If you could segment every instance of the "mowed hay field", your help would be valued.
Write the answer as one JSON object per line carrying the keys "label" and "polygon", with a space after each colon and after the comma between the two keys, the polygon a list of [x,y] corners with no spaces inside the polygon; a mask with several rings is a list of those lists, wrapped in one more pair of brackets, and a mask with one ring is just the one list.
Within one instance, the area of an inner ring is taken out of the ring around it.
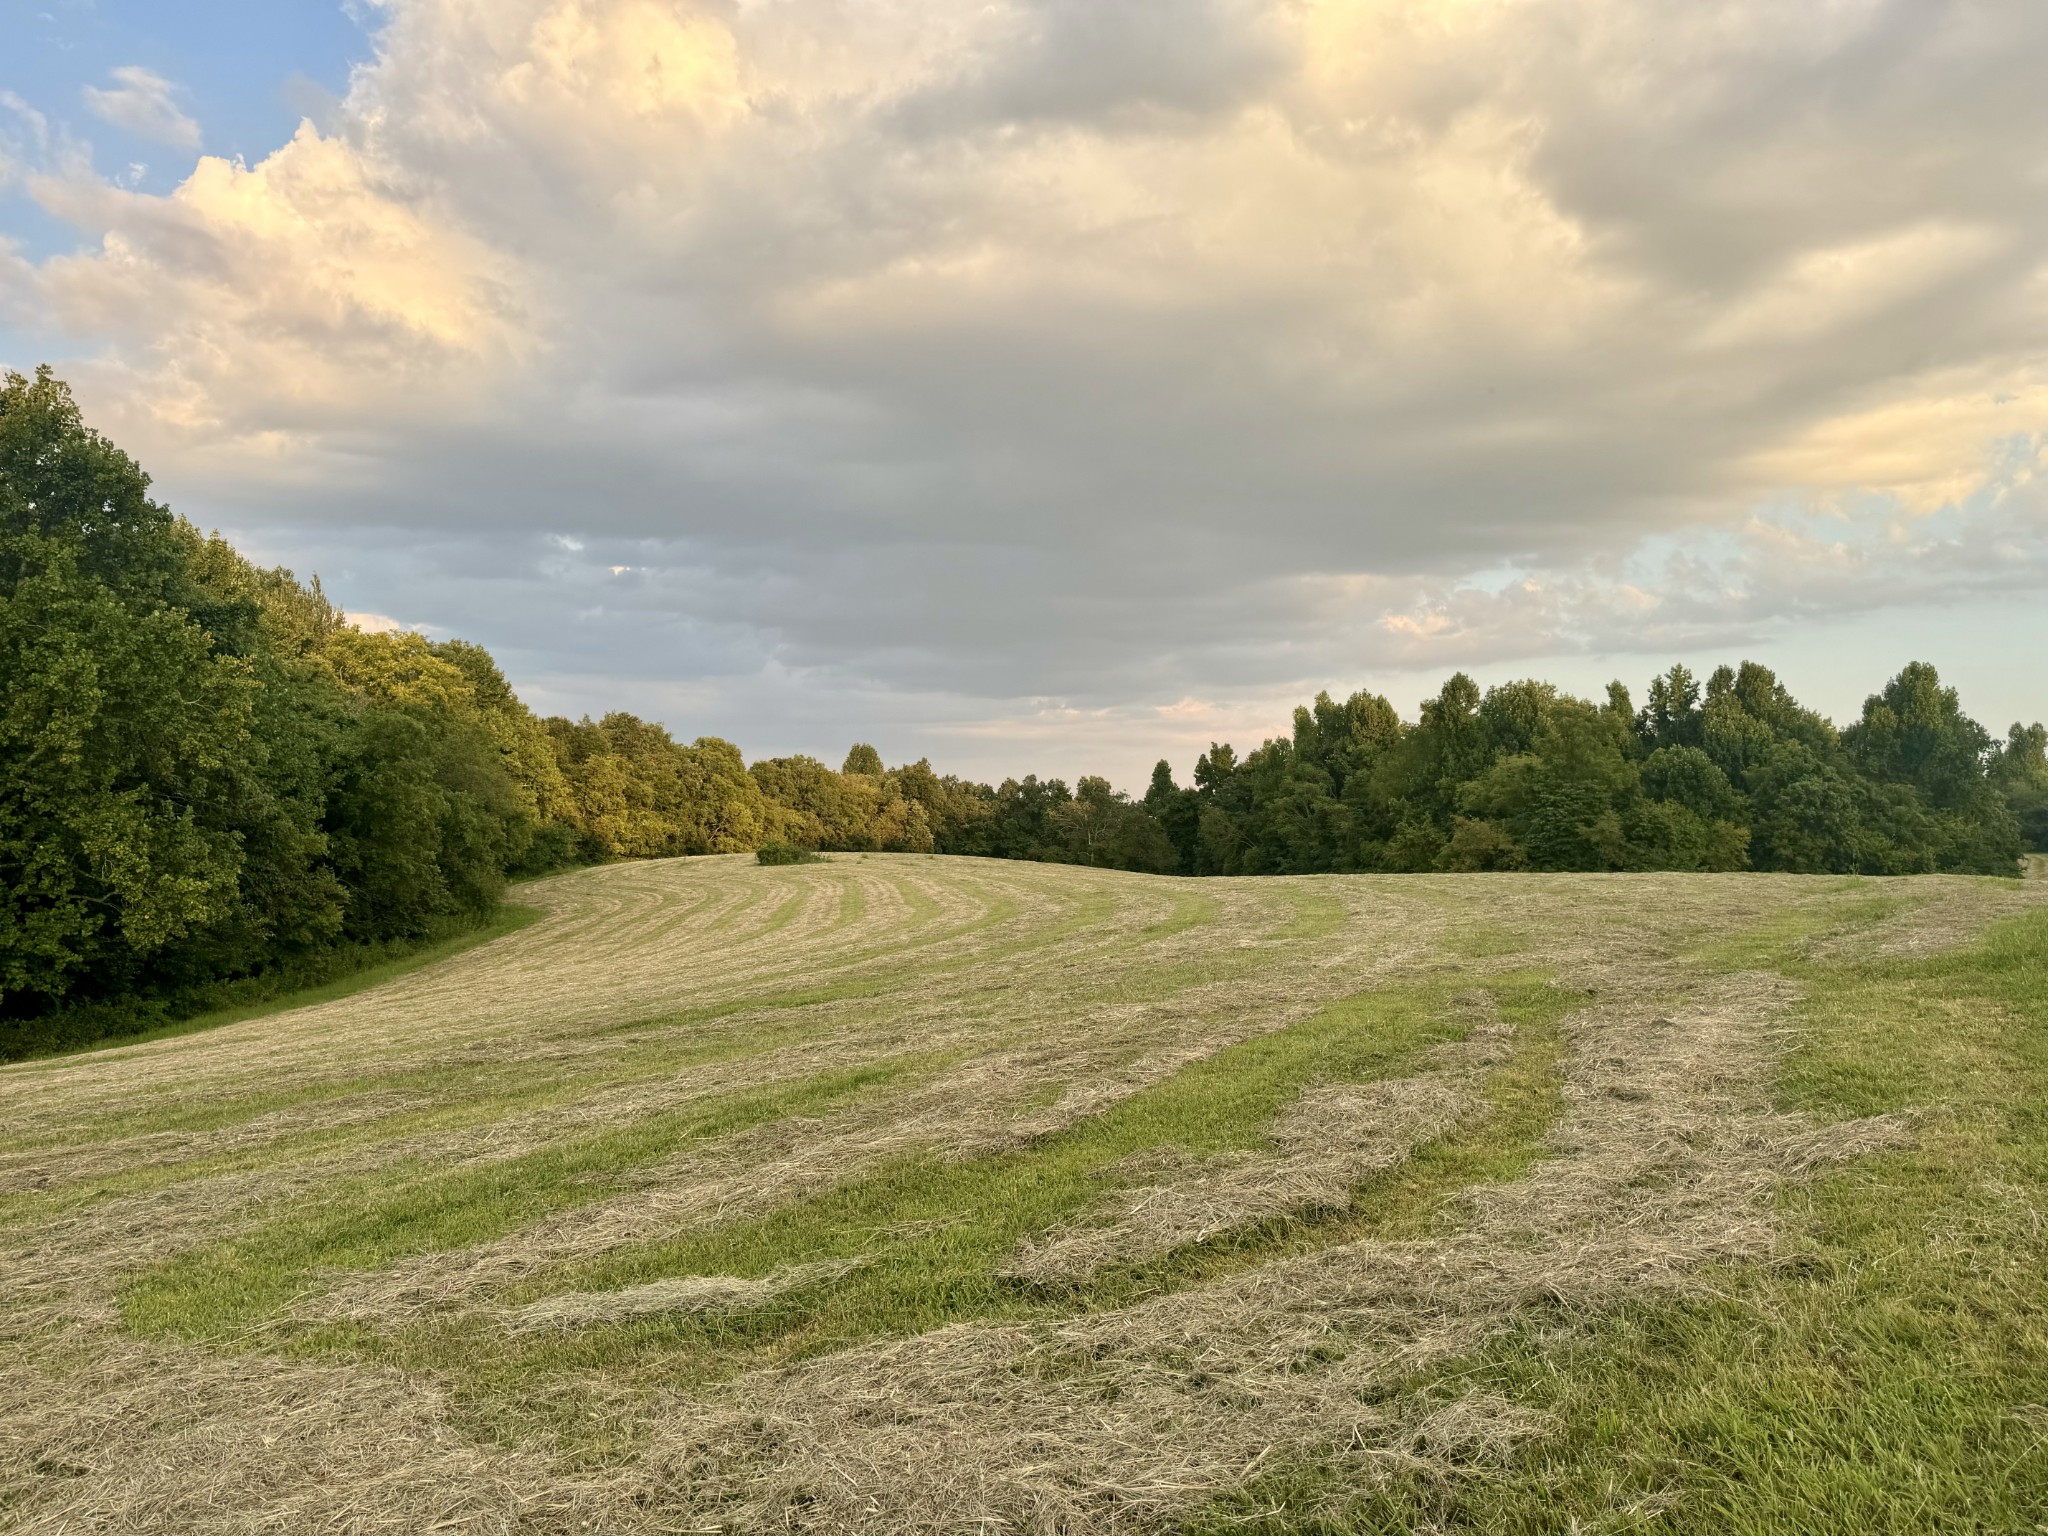
{"label": "mowed hay field", "polygon": [[1059,867],[875,855],[780,869],[728,858],[605,866],[521,888],[542,917],[524,929],[352,996],[178,1038],[0,1069],[0,1528],[28,1532],[2042,1531],[2048,1521],[2048,881],[1687,876],[1449,876],[1180,881]]}

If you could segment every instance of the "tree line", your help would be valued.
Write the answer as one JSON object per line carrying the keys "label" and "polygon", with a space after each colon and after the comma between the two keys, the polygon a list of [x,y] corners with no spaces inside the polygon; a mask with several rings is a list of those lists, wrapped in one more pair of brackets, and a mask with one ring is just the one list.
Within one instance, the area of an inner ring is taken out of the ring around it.
{"label": "tree line", "polygon": [[1532,681],[1481,689],[1460,673],[1406,722],[1386,698],[1365,692],[1296,709],[1292,731],[1244,754],[1213,744],[1182,786],[1162,761],[1142,799],[1127,798],[1099,776],[970,782],[918,762],[888,769],[872,746],[856,745],[838,769],[803,755],[754,761],[715,736],[680,743],[660,726],[621,712],[579,721],[534,716],[482,646],[352,626],[311,582],[255,565],[150,499],[148,479],[128,456],[84,424],[66,387],[45,369],[0,384],[0,1030],[67,1010],[176,1005],[253,977],[315,975],[338,958],[419,942],[488,916],[510,878],[582,862],[761,849],[922,852],[1055,861],[1185,875],[1468,870],[1760,870],[1885,874],[1942,871],[2013,875],[2022,848],[2048,848],[2048,735],[2038,723],[1994,742],[1926,664],[1908,666],[1839,731],[1753,662],[1697,680],[1681,666],[1654,680],[1640,709],[1619,683],[1597,704]]}
{"label": "tree line", "polygon": [[1529,680],[1482,690],[1459,673],[1406,724],[1382,696],[1359,692],[1340,705],[1325,694],[1295,712],[1292,735],[1268,741],[1240,761],[1228,745],[1214,746],[1195,764],[1192,787],[1180,788],[1162,762],[1143,803],[1169,834],[1179,869],[1191,873],[1300,873],[1330,870],[1763,871],[1883,875],[1942,872],[2016,875],[2022,849],[2048,847],[2048,731],[2016,725],[2002,743],[1969,718],[1931,665],[1912,663],[1865,702],[1860,719],[1843,730],[1798,703],[1769,669],[1749,661],[1698,680],[1682,665],[1651,681],[1641,709],[1618,682],[1597,705]]}

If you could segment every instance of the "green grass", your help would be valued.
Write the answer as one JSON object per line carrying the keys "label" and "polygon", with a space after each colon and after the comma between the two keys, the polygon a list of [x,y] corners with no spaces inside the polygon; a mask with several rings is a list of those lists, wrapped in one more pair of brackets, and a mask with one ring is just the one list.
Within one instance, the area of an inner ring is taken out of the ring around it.
{"label": "green grass", "polygon": [[359,1330],[328,1332],[319,1345],[463,1376],[477,1411],[531,1419],[517,1405],[563,1373],[593,1372],[674,1387],[702,1383],[764,1360],[801,1357],[962,1321],[1058,1315],[1126,1304],[1275,1257],[1345,1239],[1362,1225],[1425,1224],[1458,1188],[1519,1172],[1536,1153],[1541,1132],[1557,1109],[1555,1020],[1574,1000],[1535,977],[1515,977],[1493,986],[1521,1047],[1487,1085],[1498,1113],[1474,1130],[1433,1144],[1400,1174],[1362,1186],[1351,1211],[1294,1214],[1104,1272],[1084,1286],[1048,1288],[1021,1284],[998,1272],[1021,1238],[1081,1212],[1119,1184],[1116,1163],[1133,1153],[1171,1145],[1197,1155],[1266,1147],[1272,1120],[1311,1083],[1374,1080],[1412,1069],[1423,1049],[1463,1033],[1446,987],[1364,993],[1287,1029],[1233,1046],[1067,1130],[1012,1152],[959,1162],[914,1155],[762,1216],[611,1251],[589,1262],[560,1266],[501,1298],[513,1304],[563,1292],[614,1289],[685,1274],[764,1276],[788,1265],[823,1258],[860,1258],[864,1266],[841,1280],[733,1317],[673,1314],[508,1340],[475,1317],[438,1320],[379,1340]]}
{"label": "green grass", "polygon": [[2005,923],[1974,949],[1924,960],[1821,966],[1777,956],[1806,987],[1805,1041],[1784,1066],[1782,1102],[1831,1120],[1910,1108],[1922,1117],[1914,1146],[1853,1161],[1780,1198],[1791,1236],[1782,1263],[1718,1267],[1696,1294],[1636,1300],[1595,1321],[1540,1315],[1453,1372],[1404,1384],[1417,1392],[1487,1389],[1548,1415],[1554,1427],[1500,1467],[1446,1480],[1411,1477],[1365,1492],[1328,1464],[1300,1463],[1212,1506],[1185,1526],[1190,1535],[1250,1531],[1298,1536],[1428,1529],[1510,1533],[1672,1532],[1719,1536],[2027,1532],[2048,1530],[2048,913]]}
{"label": "green grass", "polygon": [[221,1340],[245,1333],[274,1315],[325,1272],[375,1268],[399,1258],[483,1243],[555,1212],[599,1200],[628,1188],[631,1172],[692,1145],[771,1120],[827,1108],[835,1101],[938,1063],[906,1057],[745,1092],[721,1095],[502,1160],[450,1171],[416,1162],[327,1185],[316,1199],[304,1201],[246,1236],[198,1250],[147,1273],[122,1295],[123,1320],[138,1333]]}
{"label": "green grass", "polygon": [[1014,1152],[960,1162],[916,1155],[760,1218],[605,1255],[602,1261],[558,1272],[547,1281],[549,1290],[607,1289],[680,1274],[764,1275],[792,1262],[823,1257],[862,1257],[870,1264],[825,1295],[807,1299],[794,1315],[752,1318],[740,1324],[806,1353],[885,1333],[919,1332],[951,1321],[1039,1309],[1043,1299],[997,1278],[996,1269],[1021,1238],[1080,1210],[1114,1185],[1105,1170],[1133,1153],[1171,1145],[1198,1156],[1265,1146],[1269,1124],[1310,1082],[1367,1080],[1394,1074],[1426,1046],[1456,1033],[1438,997],[1426,994],[1370,994],[1326,1010],[1302,1024],[1228,1048],[1040,1143]]}
{"label": "green grass", "polygon": [[1269,935],[1271,941],[1310,940],[1327,937],[1339,931],[1349,918],[1348,909],[1334,891],[1311,883],[1291,884],[1284,889],[1286,897],[1295,910],[1292,919]]}
{"label": "green grass", "polygon": [[[380,1333],[364,1326],[286,1322],[290,1304],[336,1272],[379,1268],[408,1255],[458,1249],[511,1232],[543,1216],[629,1188],[633,1171],[688,1144],[771,1118],[825,1112],[854,1093],[885,1088],[890,1072],[843,1074],[777,1090],[736,1095],[480,1168],[441,1172],[412,1163],[335,1183],[240,1238],[215,1244],[144,1273],[122,1296],[123,1319],[132,1330],[236,1347],[259,1335],[267,1347],[429,1369],[449,1379],[471,1427],[508,1444],[538,1432],[583,1458],[625,1454],[613,1416],[575,1384],[600,1380],[657,1389],[696,1386],[768,1360],[798,1358],[963,1321],[1064,1315],[1123,1305],[1370,1231],[1419,1232],[1440,1219],[1458,1191],[1525,1170],[1558,1110],[1558,1019],[1580,1000],[1531,972],[1486,983],[1513,1033],[1513,1050],[1484,1085],[1494,1113],[1359,1188],[1350,1209],[1287,1214],[1107,1269],[1076,1286],[1028,1286],[999,1272],[1022,1238],[1083,1212],[1128,1178],[1116,1165],[1132,1154],[1170,1146],[1196,1156],[1269,1147],[1272,1122],[1311,1084],[1382,1079],[1415,1070],[1428,1047],[1463,1036],[1472,1013],[1453,1004],[1469,979],[1357,994],[1293,1026],[1235,1044],[1063,1131],[1002,1154],[959,1160],[913,1153],[761,1216],[613,1249],[587,1262],[563,1264],[487,1300],[509,1306],[568,1291],[602,1291],[688,1274],[759,1276],[818,1258],[860,1258],[862,1269],[739,1315],[666,1314],[554,1333],[506,1335],[485,1315],[466,1311]],[[1210,915],[1207,897],[1179,904],[1164,925],[1176,932]],[[1291,923],[1326,920],[1322,902],[1295,902]],[[487,1124],[504,1111],[480,1102],[468,1111]]]}
{"label": "green grass", "polygon": [[42,1060],[184,1036],[272,1014],[344,998],[528,927],[544,915],[540,909],[505,901],[482,923],[439,934],[418,943],[400,942],[335,951],[319,960],[320,979],[295,985],[292,976],[280,974],[223,984],[211,992],[235,994],[235,1002],[155,1023],[148,1022],[162,1014],[150,1013],[58,1015],[17,1025],[0,1025],[0,1062]]}
{"label": "green grass", "polygon": [[404,1094],[431,1100],[422,1108],[402,1110],[360,1124],[312,1125],[245,1148],[105,1172],[53,1190],[0,1195],[0,1225],[41,1221],[98,1201],[216,1175],[287,1165],[311,1155],[358,1153],[407,1136],[493,1126],[510,1115],[571,1106],[593,1096],[681,1074],[695,1067],[765,1056],[815,1038],[821,1030],[813,1021],[795,1021],[707,1035],[658,1037],[634,1053],[604,1058],[580,1071],[536,1078],[522,1063],[440,1065],[262,1094],[246,1094],[186,1107],[175,1102],[148,1115],[115,1117],[106,1134],[172,1130],[201,1131],[231,1127],[261,1115],[375,1092]]}
{"label": "green grass", "polygon": [[1446,952],[1463,958],[1478,959],[1520,954],[1531,947],[1532,939],[1519,931],[1495,924],[1483,923],[1469,923],[1446,935],[1443,946]]}
{"label": "green grass", "polygon": [[[396,1094],[430,1100],[429,1108],[397,1111],[364,1125],[308,1128],[278,1136],[257,1147],[116,1171],[33,1197],[0,1195],[0,1226],[11,1220],[42,1220],[85,1203],[186,1180],[271,1165],[311,1153],[335,1153],[423,1132],[487,1125],[509,1114],[556,1106],[714,1063],[768,1054],[815,1039],[830,1023],[802,1015],[827,1003],[883,996],[917,980],[970,969],[966,960],[898,963],[839,981],[736,998],[725,1002],[634,1019],[582,1035],[640,1035],[630,1046],[540,1078],[522,1063],[454,1063],[384,1070],[198,1100],[168,1090],[160,1106],[95,1117],[88,1127],[95,1138],[226,1129],[268,1114],[376,1094]],[[1023,939],[1005,943],[999,953],[1020,956],[1069,936],[1100,916],[1100,902],[1088,902]],[[1212,920],[1216,904],[1204,894],[1178,894],[1170,915],[1136,936],[1146,943]],[[1216,963],[1147,972],[1148,995],[1164,995],[1217,977]],[[69,1140],[74,1131],[29,1138],[0,1138],[0,1149],[24,1150]],[[937,905],[926,898],[915,909],[919,924],[938,916]],[[947,930],[946,938],[988,926],[986,916]],[[769,927],[778,926],[800,897],[776,908]],[[860,952],[863,959],[894,959],[887,946]],[[322,999],[310,994],[275,1006],[296,1006]],[[1004,902],[995,915],[1012,916],[1014,903]]]}
{"label": "green grass", "polygon": [[[1687,958],[1712,970],[1785,969],[1815,940],[1844,938],[1902,912],[1910,906],[1914,890],[1903,891],[1879,878],[1814,878],[1808,899],[1776,909],[1768,918],[1736,934],[1697,946]],[[1721,876],[1712,878],[1746,879],[1742,876]]]}
{"label": "green grass", "polygon": [[1189,930],[1207,925],[1215,920],[1218,909],[1215,900],[1204,892],[1182,891],[1175,894],[1169,915],[1139,931],[1135,940],[1141,944],[1156,942]]}

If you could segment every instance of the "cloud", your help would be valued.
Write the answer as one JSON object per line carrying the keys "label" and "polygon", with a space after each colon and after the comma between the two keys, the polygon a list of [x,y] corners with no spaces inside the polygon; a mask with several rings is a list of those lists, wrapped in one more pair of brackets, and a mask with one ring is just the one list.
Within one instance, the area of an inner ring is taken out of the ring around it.
{"label": "cloud", "polygon": [[1065,0],[789,0],[771,7],[688,0],[391,0],[373,59],[330,112],[253,166],[209,158],[169,197],[146,197],[20,148],[27,186],[87,241],[75,254],[5,266],[0,285],[84,352],[70,367],[88,406],[188,510],[248,531],[366,607],[421,614],[499,646],[576,708],[659,687],[737,736],[788,741],[854,699],[919,742],[1139,729],[1175,700],[1242,701],[1393,669],[1808,634],[1894,601],[1963,604],[2048,574],[2032,448],[2048,436],[2048,223],[2033,149],[2048,133],[2048,10],[1852,0],[1816,11],[1729,0],[1653,14],[1623,0],[1145,0],[1111,8]]}
{"label": "cloud", "polygon": [[981,62],[938,83],[907,91],[896,112],[896,124],[922,136],[1022,125],[1045,125],[1140,130],[1199,125],[1219,113],[1254,104],[1262,91],[1283,79],[1300,42],[1292,8],[1269,0],[1131,0],[1110,7],[1087,0],[1045,0],[1003,8],[995,25],[1003,38],[981,45]]}
{"label": "cloud", "polygon": [[356,145],[303,124],[293,139],[255,166],[203,156],[189,178],[165,198],[136,193],[72,167],[30,178],[31,191],[48,211],[100,236],[97,247],[45,260],[27,281],[35,298],[74,334],[122,339],[106,356],[100,386],[114,429],[134,436],[140,451],[221,463],[228,472],[291,479],[325,472],[351,432],[427,418],[444,427],[459,419],[461,403],[530,345],[517,265],[439,217],[429,201]]}
{"label": "cloud", "polygon": [[346,622],[367,633],[373,634],[414,632],[424,630],[424,626],[409,624],[380,613],[345,611],[341,616]]}
{"label": "cloud", "polygon": [[87,107],[102,120],[129,133],[194,152],[202,145],[201,127],[181,110],[174,99],[175,89],[171,82],[147,68],[132,65],[113,68],[111,74],[116,83],[112,88],[84,87],[83,94]]}

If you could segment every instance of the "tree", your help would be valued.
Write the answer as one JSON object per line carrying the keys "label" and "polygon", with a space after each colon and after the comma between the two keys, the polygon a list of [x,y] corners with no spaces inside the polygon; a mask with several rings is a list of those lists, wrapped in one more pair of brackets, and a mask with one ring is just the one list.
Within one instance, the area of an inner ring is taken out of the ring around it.
{"label": "tree", "polygon": [[2006,742],[1995,748],[1987,769],[1987,777],[2003,797],[2028,847],[2036,851],[2048,851],[2048,728],[2037,722],[2029,726],[2014,721]]}
{"label": "tree", "polygon": [[1664,745],[1653,750],[1640,766],[1640,783],[1647,798],[1624,814],[1624,825],[1633,852],[1633,867],[1648,869],[1736,870],[1748,867],[1750,836],[1748,804],[1706,752],[1693,745]]}
{"label": "tree", "polygon": [[1174,852],[1174,868],[1191,873],[1199,868],[1198,851],[1200,842],[1201,798],[1195,789],[1176,785],[1169,762],[1163,759],[1155,765],[1143,803],[1143,809],[1158,825]]}
{"label": "tree", "polygon": [[775,814],[777,835],[783,840],[805,849],[852,849],[866,834],[866,810],[850,796],[841,776],[813,757],[796,756],[755,761],[748,770]]}
{"label": "tree", "polygon": [[1897,848],[1914,850],[1903,862],[1910,867],[1989,873],[2016,873],[2022,835],[2004,796],[1988,775],[1993,746],[1988,732],[1962,712],[1956,689],[1944,687],[1934,666],[1915,661],[1865,702],[1860,721],[1842,736],[1846,755],[1866,779],[1893,792],[1871,799],[1885,808],[1886,838]]}
{"label": "tree", "polygon": [[[1495,736],[1496,723],[1480,718],[1481,692],[1470,677],[1460,672],[1448,680],[1435,698],[1423,702],[1417,726],[1405,737],[1403,758],[1389,787],[1411,810],[1404,823],[1418,814],[1433,823],[1440,834],[1445,833],[1458,810],[1460,786],[1484,774],[1496,755]],[[1406,846],[1414,846],[1412,834]]]}
{"label": "tree", "polygon": [[[499,699],[493,712],[480,705],[471,671],[490,683],[501,680],[487,657],[441,655],[420,635],[405,632],[373,634],[345,626],[330,637],[320,655],[353,702],[332,823],[335,862],[351,888],[349,931],[360,938],[422,936],[441,917],[482,915],[497,900],[507,870],[525,857],[540,818],[535,788],[514,778],[519,722]],[[562,798],[551,781],[550,800]]]}
{"label": "tree", "polygon": [[[791,824],[788,808],[773,808],[736,747],[716,737],[701,737],[689,747],[676,743],[665,729],[625,712],[612,712],[596,724],[553,719],[543,722],[553,741],[572,805],[571,820],[595,857],[653,857],[750,851]],[[818,822],[797,808],[800,834]],[[802,768],[788,768],[783,779],[794,784],[804,777]]]}
{"label": "tree", "polygon": [[1058,861],[1064,845],[1052,813],[1072,798],[1066,783],[1058,778],[1041,781],[1034,775],[1026,775],[1022,780],[1007,779],[995,790],[990,832],[991,847],[996,857]]}
{"label": "tree", "polygon": [[458,639],[430,644],[432,655],[459,670],[469,687],[469,705],[490,738],[513,785],[522,811],[540,824],[565,820],[570,810],[569,790],[546,729],[514,692],[488,651],[482,646]]}
{"label": "tree", "polygon": [[243,852],[235,819],[237,762],[252,733],[256,680],[245,661],[216,653],[207,634],[176,602],[194,594],[182,571],[183,542],[168,511],[147,499],[148,478],[124,454],[84,426],[68,391],[44,369],[32,380],[10,373],[0,385],[0,849],[0,1015],[38,1012],[76,990],[107,996],[130,987],[167,948],[225,919],[236,905]]}
{"label": "tree", "polygon": [[37,1012],[74,990],[109,996],[132,987],[166,947],[228,917],[235,904],[242,859],[228,793],[234,763],[251,736],[253,681],[245,664],[211,654],[204,633],[177,610],[136,613],[53,541],[18,535],[4,537],[15,577],[0,592],[0,675],[7,679],[4,711],[0,711],[0,1009]]}
{"label": "tree", "polygon": [[1625,752],[1630,730],[1608,712],[1530,685],[1511,685],[1488,695],[1489,706],[1500,693],[1507,707],[1480,716],[1502,745],[1520,745],[1522,749],[1496,757],[1485,774],[1460,786],[1457,799],[1463,814],[1497,825],[1520,848],[1529,868],[1556,870],[1590,870],[1624,868],[1629,862],[1622,816],[1637,792],[1637,771]]}
{"label": "tree", "polygon": [[1176,861],[1176,852],[1157,823],[1099,776],[1085,776],[1077,782],[1073,796],[1048,810],[1047,825],[1061,839],[1064,862],[1160,873],[1171,871]]}
{"label": "tree", "polygon": [[1769,754],[1751,765],[1745,776],[1752,798],[1752,860],[1758,868],[1791,873],[1855,873],[1869,862],[1854,783],[1834,766],[1822,760],[1802,742],[1771,743]]}
{"label": "tree", "polygon": [[1700,706],[1701,690],[1691,672],[1682,665],[1675,665],[1665,674],[1653,679],[1649,687],[1647,702],[1637,720],[1637,730],[1645,745],[1653,751],[1673,747],[1700,747],[1704,734],[1704,723]]}

